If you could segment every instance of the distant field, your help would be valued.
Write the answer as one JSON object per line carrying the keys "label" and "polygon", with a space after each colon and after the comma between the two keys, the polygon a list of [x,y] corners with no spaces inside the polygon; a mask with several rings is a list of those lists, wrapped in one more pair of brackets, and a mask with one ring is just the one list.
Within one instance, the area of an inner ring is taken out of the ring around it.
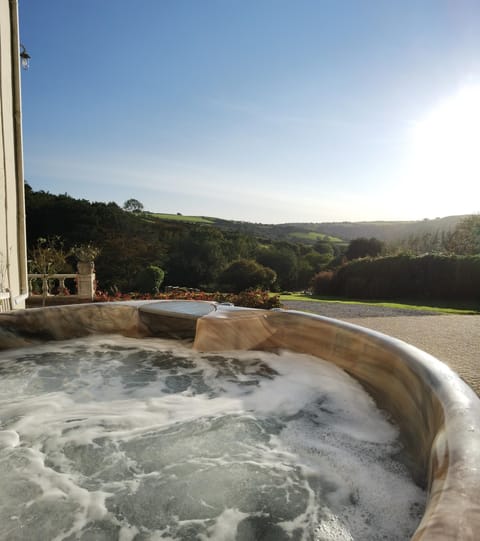
{"label": "distant field", "polygon": [[323,240],[334,243],[339,243],[346,242],[341,239],[337,237],[331,236],[316,232],[312,231],[307,231],[303,232],[295,232],[288,235],[300,240],[308,241],[312,241]]}
{"label": "distant field", "polygon": [[173,214],[151,213],[151,216],[161,220],[178,221],[193,223],[200,223],[213,224],[214,220],[210,218],[198,216],[188,216]]}

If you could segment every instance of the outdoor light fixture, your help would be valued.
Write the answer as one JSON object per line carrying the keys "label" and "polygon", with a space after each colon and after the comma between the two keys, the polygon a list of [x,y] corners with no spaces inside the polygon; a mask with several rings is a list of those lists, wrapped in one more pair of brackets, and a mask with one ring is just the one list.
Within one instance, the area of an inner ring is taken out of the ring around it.
{"label": "outdoor light fixture", "polygon": [[24,70],[28,70],[29,66],[30,58],[31,58],[29,54],[27,52],[23,44],[20,44],[21,49],[20,54],[21,61],[21,65]]}

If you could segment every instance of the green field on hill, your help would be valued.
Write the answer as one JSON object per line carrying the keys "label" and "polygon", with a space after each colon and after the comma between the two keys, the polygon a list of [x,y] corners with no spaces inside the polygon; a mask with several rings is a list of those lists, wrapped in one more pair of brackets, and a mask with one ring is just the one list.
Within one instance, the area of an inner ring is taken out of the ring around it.
{"label": "green field on hill", "polygon": [[337,237],[332,236],[313,231],[300,231],[289,234],[289,236],[301,241],[312,241],[314,242],[318,240],[324,240],[333,243],[343,243],[348,244],[341,239]]}
{"label": "green field on hill", "polygon": [[214,224],[215,220],[211,218],[200,216],[186,216],[178,214],[156,213],[150,213],[151,216],[161,220],[178,221],[192,223],[197,223]]}

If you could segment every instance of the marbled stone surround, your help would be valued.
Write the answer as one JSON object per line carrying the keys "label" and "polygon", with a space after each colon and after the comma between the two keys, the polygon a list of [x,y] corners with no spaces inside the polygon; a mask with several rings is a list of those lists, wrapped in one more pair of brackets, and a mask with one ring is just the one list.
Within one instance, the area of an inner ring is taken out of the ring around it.
{"label": "marbled stone surround", "polygon": [[50,340],[60,340],[92,334],[117,333],[132,337],[161,336],[193,340],[193,347],[201,351],[248,349],[273,350],[282,348],[314,355],[338,365],[363,384],[381,407],[390,413],[400,427],[406,448],[412,461],[412,470],[418,481],[427,485],[429,496],[424,516],[412,539],[418,541],[476,540],[480,538],[480,399],[451,369],[433,357],[399,340],[340,321],[299,312],[244,310],[193,301],[156,301],[150,302],[75,305],[26,310],[0,314],[0,349],[15,348]]}

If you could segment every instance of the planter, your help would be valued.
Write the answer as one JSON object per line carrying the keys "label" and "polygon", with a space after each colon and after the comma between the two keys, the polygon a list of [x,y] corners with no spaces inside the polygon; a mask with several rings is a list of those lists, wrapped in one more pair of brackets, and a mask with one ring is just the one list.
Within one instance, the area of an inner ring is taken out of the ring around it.
{"label": "planter", "polygon": [[94,272],[94,262],[92,261],[80,261],[77,263],[77,267],[79,274],[84,274],[82,275],[89,274],[93,274]]}

